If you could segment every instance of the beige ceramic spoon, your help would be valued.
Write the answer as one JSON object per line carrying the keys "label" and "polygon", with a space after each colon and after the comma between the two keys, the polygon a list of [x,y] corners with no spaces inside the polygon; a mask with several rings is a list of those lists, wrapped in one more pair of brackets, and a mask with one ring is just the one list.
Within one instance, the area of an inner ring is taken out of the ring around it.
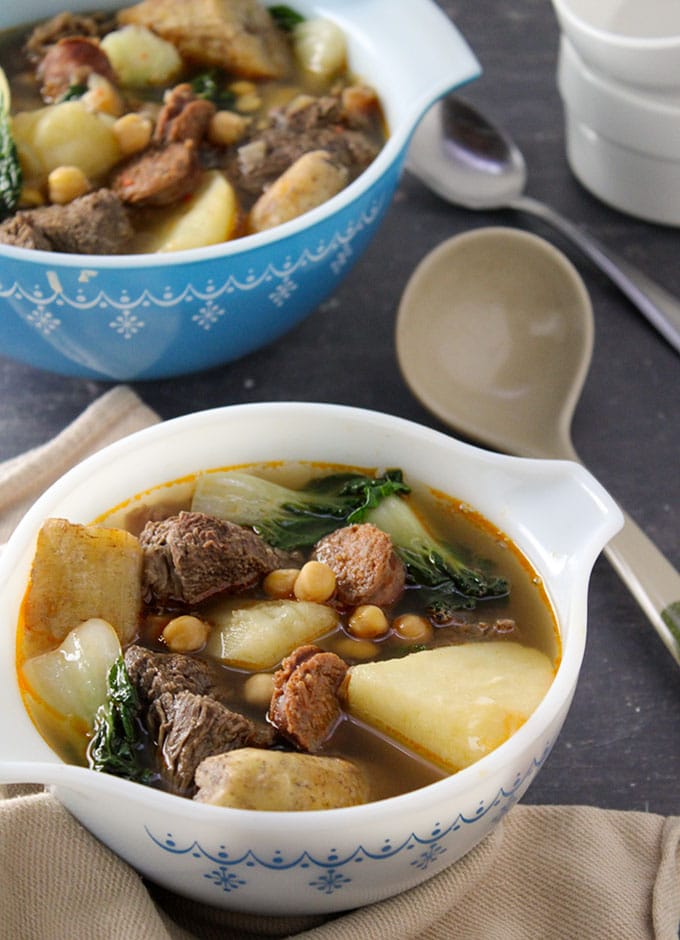
{"label": "beige ceramic spoon", "polygon": [[[402,372],[413,393],[442,421],[471,438],[499,450],[523,456],[579,460],[571,440],[571,419],[590,364],[593,342],[593,316],[589,296],[578,272],[564,255],[540,237],[511,228],[482,228],[451,238],[432,251],[417,267],[403,294],[396,323],[396,350]],[[626,516],[624,526],[604,550],[676,661],[680,666],[680,575],[630,517]]]}

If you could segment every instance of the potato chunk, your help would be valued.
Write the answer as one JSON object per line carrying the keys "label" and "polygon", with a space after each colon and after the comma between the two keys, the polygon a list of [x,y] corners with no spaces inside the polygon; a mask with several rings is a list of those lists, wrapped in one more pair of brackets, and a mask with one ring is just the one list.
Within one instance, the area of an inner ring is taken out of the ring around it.
{"label": "potato chunk", "polygon": [[226,662],[231,666],[259,671],[272,668],[297,647],[310,642],[336,628],[339,622],[338,612],[328,606],[312,602],[289,600],[269,600],[250,602],[234,599],[217,602],[206,610],[206,617],[215,625],[206,648],[207,653]]}
{"label": "potato chunk", "polygon": [[343,759],[252,748],[243,748],[204,759],[196,770],[195,781],[199,789],[194,799],[201,802],[244,809],[276,811],[301,811],[337,808],[367,802],[369,798],[369,787],[367,779],[357,765]]}
{"label": "potato chunk", "polygon": [[141,231],[135,239],[135,250],[146,252],[171,252],[210,245],[228,240],[235,230],[238,214],[238,208],[234,190],[223,174],[216,170],[205,171],[202,183],[194,193],[169,209],[160,211],[159,219]]}
{"label": "potato chunk", "polygon": [[453,772],[472,764],[501,744],[523,724],[545,695],[555,674],[552,663],[544,653],[510,642],[488,642],[440,648],[413,653],[403,658],[356,665],[350,668],[346,688],[347,704],[350,714],[398,740],[421,755]]}
{"label": "potato chunk", "polygon": [[175,47],[144,26],[131,25],[111,32],[102,39],[101,45],[122,85],[137,87],[168,84],[182,69],[182,60]]}
{"label": "potato chunk", "polygon": [[35,110],[16,113],[12,120],[12,129],[22,167],[28,180],[35,184],[43,184],[51,170],[61,166],[77,166],[91,182],[99,180],[120,160],[122,155],[113,127],[113,118],[88,110],[81,101],[67,101]]}
{"label": "potato chunk", "polygon": [[142,552],[137,539],[124,530],[74,524],[62,519],[47,519],[39,532],[24,609],[25,656],[31,656],[57,646],[75,626],[92,618],[101,618],[113,626],[123,646],[129,643],[136,634],[142,603],[141,586]]}

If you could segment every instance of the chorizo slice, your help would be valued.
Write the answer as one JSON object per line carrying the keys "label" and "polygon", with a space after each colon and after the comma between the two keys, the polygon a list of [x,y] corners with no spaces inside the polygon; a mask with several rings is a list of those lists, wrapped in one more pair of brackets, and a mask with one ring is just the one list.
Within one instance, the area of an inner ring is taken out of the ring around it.
{"label": "chorizo slice", "polygon": [[311,753],[318,751],[331,734],[342,715],[338,691],[349,667],[339,656],[310,644],[300,647],[284,660],[274,676],[274,687],[268,717],[272,725],[298,747]]}
{"label": "chorizo slice", "polygon": [[405,567],[395,552],[390,536],[370,523],[364,523],[343,527],[323,538],[314,546],[313,557],[329,566],[336,574],[336,599],[341,604],[351,607],[367,604],[388,606],[396,601],[403,591],[405,582]]}

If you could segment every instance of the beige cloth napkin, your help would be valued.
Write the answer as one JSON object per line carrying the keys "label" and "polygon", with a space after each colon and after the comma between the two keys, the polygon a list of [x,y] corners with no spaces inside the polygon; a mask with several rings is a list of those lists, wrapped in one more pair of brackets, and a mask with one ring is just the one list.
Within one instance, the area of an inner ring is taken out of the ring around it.
{"label": "beige cloth napkin", "polygon": [[[462,860],[415,889],[372,906],[330,918],[272,918],[228,913],[181,898],[145,881],[82,828],[49,793],[30,788],[0,787],[0,888],[0,940],[219,940],[296,937],[302,940],[526,940],[678,940],[680,927],[680,817],[564,806],[515,806],[491,835]],[[53,441],[0,466],[0,542],[7,538],[20,515],[57,475],[106,443],[159,419],[129,388],[116,387],[94,403]]]}

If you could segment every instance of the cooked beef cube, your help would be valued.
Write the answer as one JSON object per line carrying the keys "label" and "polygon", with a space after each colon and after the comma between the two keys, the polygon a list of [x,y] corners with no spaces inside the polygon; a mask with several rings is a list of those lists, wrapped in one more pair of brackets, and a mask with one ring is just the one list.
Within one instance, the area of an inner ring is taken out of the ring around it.
{"label": "cooked beef cube", "polygon": [[209,695],[220,701],[226,702],[229,698],[228,690],[220,681],[219,671],[208,662],[186,654],[155,652],[137,645],[127,647],[124,655],[126,668],[132,682],[137,690],[143,711],[147,711],[151,703],[165,693],[174,695],[181,691],[188,691],[198,695]]}
{"label": "cooked beef cube", "polygon": [[405,567],[395,552],[390,537],[375,526],[365,523],[346,526],[331,533],[316,544],[313,551],[313,557],[329,566],[336,574],[336,597],[339,603],[350,607],[367,604],[386,606],[395,602],[402,593],[405,582]]}
{"label": "cooked beef cube", "polygon": [[153,138],[160,143],[167,143],[186,140],[191,140],[198,145],[206,134],[210,121],[216,111],[215,105],[210,101],[196,97],[189,83],[181,83],[166,94],[163,106],[157,119]]}
{"label": "cooked beef cube", "polygon": [[113,84],[116,84],[116,77],[106,54],[95,41],[82,37],[64,38],[48,49],[37,70],[37,76],[42,83],[41,92],[46,101],[57,101],[73,85],[87,85],[88,78],[93,73],[100,75]]}
{"label": "cooked beef cube", "polygon": [[36,26],[31,33],[24,47],[27,55],[31,61],[35,62],[40,60],[51,46],[62,39],[76,36],[83,37],[97,38],[105,30],[100,17],[84,15],[78,15],[67,12],[62,12]]}
{"label": "cooked beef cube", "polygon": [[349,666],[335,653],[324,651],[312,644],[300,647],[284,660],[274,676],[274,687],[268,717],[273,726],[300,749],[313,753],[318,751],[331,734],[342,714],[337,692]]}
{"label": "cooked beef cube", "polygon": [[183,58],[195,64],[220,67],[235,75],[253,78],[281,78],[291,70],[291,55],[286,38],[276,27],[266,7],[255,0],[192,0],[191,4],[183,0],[144,0],[118,13],[118,21],[122,24],[135,24],[145,26],[176,46]]}
{"label": "cooked beef cube", "polygon": [[150,723],[156,730],[161,772],[166,782],[176,792],[189,795],[193,790],[195,770],[204,758],[242,747],[271,747],[275,739],[275,731],[266,725],[258,726],[250,719],[229,709],[224,705],[208,695],[198,695],[189,691],[181,691],[174,695],[165,691],[151,705],[149,715]]}
{"label": "cooked beef cube", "polygon": [[85,254],[121,254],[128,248],[133,232],[127,213],[119,198],[108,189],[98,189],[65,205],[54,205],[20,211],[0,226],[0,242],[61,252]]}
{"label": "cooked beef cube", "polygon": [[13,245],[17,247],[48,251],[52,250],[52,245],[36,219],[30,211],[21,211],[0,224],[0,243]]}
{"label": "cooked beef cube", "polygon": [[343,120],[344,113],[339,97],[329,95],[316,98],[301,94],[285,107],[270,111],[268,126],[262,130],[257,129],[257,136],[241,144],[229,164],[228,170],[229,176],[239,188],[254,196],[259,194],[307,152],[321,150],[328,152],[334,164],[348,170],[348,183],[369,165],[378,153],[379,145],[361,130],[352,129]]}
{"label": "cooked beef cube", "polygon": [[231,711],[225,703],[229,698],[229,691],[220,683],[219,670],[207,662],[188,655],[156,652],[132,644],[124,654],[127,672],[138,693],[143,720],[151,737],[158,747],[160,770],[169,786],[176,791],[188,795],[192,788],[194,770],[204,757],[225,752],[236,747],[271,747],[277,734],[267,725],[259,725],[241,714]]}
{"label": "cooked beef cube", "polygon": [[193,140],[173,142],[161,147],[153,147],[132,157],[117,169],[113,175],[111,182],[112,189],[124,203],[136,206],[162,206],[174,204],[197,188],[202,172]]}
{"label": "cooked beef cube", "polygon": [[143,584],[146,597],[154,597],[158,602],[195,604],[217,593],[239,593],[253,587],[270,571],[280,567],[289,567],[294,563],[291,555],[272,548],[250,529],[200,513],[182,512],[159,522],[148,522],[140,534],[140,541],[144,554]]}

